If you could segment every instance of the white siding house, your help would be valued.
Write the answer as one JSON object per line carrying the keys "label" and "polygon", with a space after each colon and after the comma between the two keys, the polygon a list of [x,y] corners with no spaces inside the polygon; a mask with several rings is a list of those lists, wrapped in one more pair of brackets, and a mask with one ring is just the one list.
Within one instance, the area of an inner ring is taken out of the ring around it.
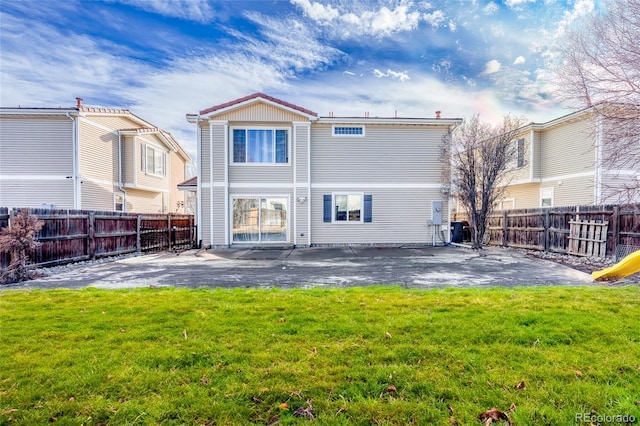
{"label": "white siding house", "polygon": [[187,115],[187,119],[197,125],[198,161],[198,238],[205,247],[288,245],[293,246],[342,245],[358,244],[371,245],[430,244],[448,236],[448,227],[439,220],[448,218],[448,182],[442,182],[440,154],[443,137],[461,119],[427,118],[321,117],[314,112],[261,93],[257,93]]}
{"label": "white siding house", "polygon": [[0,108],[0,207],[40,207],[149,213],[184,212],[184,195],[176,186],[185,179],[185,167],[192,160],[171,135],[126,110],[84,107],[79,97],[75,108]]}
{"label": "white siding house", "polygon": [[544,123],[531,123],[523,128],[519,136],[524,144],[524,162],[510,173],[510,181],[504,199],[497,208],[502,209],[512,209],[560,206],[593,205],[611,203],[631,203],[640,201],[636,198],[620,198],[621,190],[628,181],[640,182],[640,164],[625,164],[621,167],[616,167],[611,163],[603,160],[610,148],[603,133],[606,129],[604,118],[595,113],[590,107]]}

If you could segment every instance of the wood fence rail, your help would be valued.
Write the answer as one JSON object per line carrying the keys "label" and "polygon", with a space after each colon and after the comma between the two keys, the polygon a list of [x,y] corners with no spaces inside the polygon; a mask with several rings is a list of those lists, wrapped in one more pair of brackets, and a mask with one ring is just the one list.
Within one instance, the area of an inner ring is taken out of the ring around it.
{"label": "wood fence rail", "polygon": [[[180,250],[194,247],[196,238],[194,215],[161,214],[142,214],[77,210],[53,210],[28,208],[28,212],[44,222],[44,226],[36,236],[39,246],[30,256],[33,265],[41,267],[58,265],[109,256],[167,250]],[[10,226],[11,219],[20,209],[11,209],[0,207],[0,229]],[[0,268],[6,268],[10,262],[9,253],[0,253]]]}
{"label": "wood fence rail", "polygon": [[[565,207],[522,209],[498,211],[489,217],[488,230],[490,237],[490,245],[497,245],[565,254],[569,252],[571,237],[570,230],[572,221],[579,222],[608,223],[607,233],[599,238],[606,241],[606,250],[603,255],[612,255],[616,253],[617,247],[623,245],[640,247],[640,204],[622,205],[577,206]],[[452,219],[456,221],[468,220],[465,215],[455,214]]]}

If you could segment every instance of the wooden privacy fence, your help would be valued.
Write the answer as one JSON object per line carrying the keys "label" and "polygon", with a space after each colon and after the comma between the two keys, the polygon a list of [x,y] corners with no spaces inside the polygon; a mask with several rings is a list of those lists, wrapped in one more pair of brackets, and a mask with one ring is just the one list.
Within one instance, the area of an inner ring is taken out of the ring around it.
{"label": "wooden privacy fence", "polygon": [[[192,248],[195,243],[196,235],[193,215],[159,214],[142,214],[77,210],[51,210],[29,208],[28,212],[44,222],[44,226],[35,238],[41,245],[30,255],[33,265],[43,267],[124,254],[169,250],[182,250]],[[0,229],[10,225],[11,217],[21,209],[0,208]],[[11,260],[7,253],[0,253],[0,268],[6,268]]]}
{"label": "wooden privacy fence", "polygon": [[[489,218],[488,229],[491,245],[500,245],[517,248],[600,257],[615,254],[618,245],[640,246],[640,204],[623,205],[580,206],[509,210],[496,212]],[[575,234],[571,233],[572,222],[575,229]]]}

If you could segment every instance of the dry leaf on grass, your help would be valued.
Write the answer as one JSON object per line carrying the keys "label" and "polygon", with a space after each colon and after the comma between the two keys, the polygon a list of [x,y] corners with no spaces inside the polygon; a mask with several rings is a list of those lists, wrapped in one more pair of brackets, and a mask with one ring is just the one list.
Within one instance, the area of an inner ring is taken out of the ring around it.
{"label": "dry leaf on grass", "polygon": [[495,422],[506,421],[507,426],[511,426],[510,420],[507,414],[499,410],[495,409],[488,410],[480,414],[478,418],[484,422],[485,426],[490,426]]}
{"label": "dry leaf on grass", "polygon": [[301,417],[309,419],[314,419],[315,417],[314,413],[313,412],[313,408],[311,404],[311,400],[307,400],[307,406],[305,407],[301,407],[297,408],[294,412],[294,416]]}
{"label": "dry leaf on grass", "polygon": [[279,406],[280,409],[283,410],[289,410],[289,407],[287,403],[281,403]]}
{"label": "dry leaf on grass", "polygon": [[392,337],[390,333],[389,332],[385,332],[385,336],[388,340],[389,339]]}
{"label": "dry leaf on grass", "polygon": [[525,387],[525,381],[523,380],[514,387],[517,389],[524,389]]}

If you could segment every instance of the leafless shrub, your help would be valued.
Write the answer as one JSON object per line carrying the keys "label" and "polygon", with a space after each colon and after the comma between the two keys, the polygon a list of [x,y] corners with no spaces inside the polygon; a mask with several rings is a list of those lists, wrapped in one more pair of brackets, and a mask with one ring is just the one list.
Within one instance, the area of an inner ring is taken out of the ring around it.
{"label": "leafless shrub", "polygon": [[35,239],[36,234],[44,225],[43,221],[38,220],[36,216],[30,215],[26,209],[22,209],[18,213],[11,221],[10,226],[3,228],[0,234],[0,251],[9,253],[11,256],[11,261],[7,269],[0,273],[0,283],[8,283],[21,281],[32,278],[34,272],[27,269],[28,257],[28,253],[38,247],[39,243]]}

